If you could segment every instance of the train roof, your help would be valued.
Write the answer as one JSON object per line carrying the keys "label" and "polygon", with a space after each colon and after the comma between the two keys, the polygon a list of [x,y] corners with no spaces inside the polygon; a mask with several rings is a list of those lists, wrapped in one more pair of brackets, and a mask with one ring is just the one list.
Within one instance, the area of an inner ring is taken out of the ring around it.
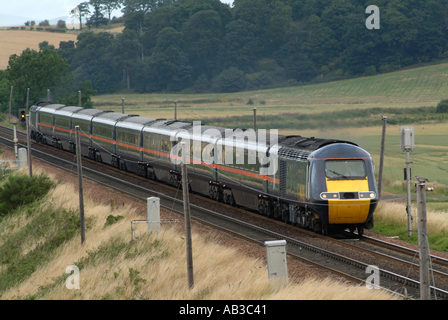
{"label": "train roof", "polygon": [[190,122],[186,122],[177,120],[168,120],[162,119],[158,121],[156,121],[144,127],[143,131],[146,132],[150,132],[159,134],[163,134],[169,136],[173,135],[176,131],[181,130],[187,130],[194,125]]}
{"label": "train roof", "polygon": [[72,115],[72,118],[88,120],[90,121],[92,118],[101,114],[108,112],[109,111],[105,111],[96,109],[84,109],[77,112]]}
{"label": "train roof", "polygon": [[59,104],[48,104],[46,105],[42,105],[38,106],[39,111],[48,113],[53,114],[58,110],[64,107],[65,107],[65,105]]}
{"label": "train roof", "polygon": [[112,113],[102,113],[94,117],[92,121],[94,124],[97,123],[101,123],[105,124],[114,125],[119,121],[123,120],[130,117],[133,117],[133,115],[118,113],[110,112]]}
{"label": "train roof", "polygon": [[75,113],[80,111],[84,109],[85,108],[79,107],[71,106],[67,106],[56,110],[54,114],[56,115],[71,116]]}
{"label": "train roof", "polygon": [[372,156],[368,152],[354,144],[342,143],[332,143],[334,144],[329,144],[311,153],[309,157],[316,159],[341,159],[362,158],[369,158]]}
{"label": "train roof", "polygon": [[119,128],[126,128],[141,131],[145,126],[155,122],[158,120],[154,118],[149,118],[137,116],[133,117],[127,118],[121,121],[117,122],[116,127]]}

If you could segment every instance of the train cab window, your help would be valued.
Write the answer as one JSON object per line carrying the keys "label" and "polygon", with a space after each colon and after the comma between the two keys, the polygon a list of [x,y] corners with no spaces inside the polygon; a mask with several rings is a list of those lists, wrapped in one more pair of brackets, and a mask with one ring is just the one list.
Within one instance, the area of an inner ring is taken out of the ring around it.
{"label": "train cab window", "polygon": [[326,176],[330,179],[362,179],[366,177],[366,171],[364,161],[360,160],[329,160],[325,162],[325,166]]}

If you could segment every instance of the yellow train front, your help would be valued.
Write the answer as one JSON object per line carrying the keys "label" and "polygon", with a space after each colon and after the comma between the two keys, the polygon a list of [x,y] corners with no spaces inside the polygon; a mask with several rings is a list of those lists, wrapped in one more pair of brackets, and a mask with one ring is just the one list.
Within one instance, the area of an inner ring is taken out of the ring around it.
{"label": "yellow train front", "polygon": [[325,231],[328,226],[343,229],[349,228],[353,232],[356,228],[361,236],[364,230],[373,228],[373,214],[378,202],[378,194],[372,159],[369,153],[355,145],[343,143],[337,143],[326,146],[311,153],[308,159],[309,176],[309,202],[311,209],[319,218]]}

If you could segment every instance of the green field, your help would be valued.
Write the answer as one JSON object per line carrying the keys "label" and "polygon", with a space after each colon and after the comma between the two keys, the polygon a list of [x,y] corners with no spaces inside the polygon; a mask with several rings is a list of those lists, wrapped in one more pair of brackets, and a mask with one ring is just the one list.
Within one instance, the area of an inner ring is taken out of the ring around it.
{"label": "green field", "polygon": [[[378,173],[381,139],[381,115],[388,115],[388,121],[385,157],[384,181],[389,184],[403,180],[403,169],[405,165],[405,153],[399,149],[399,125],[414,125],[417,146],[411,155],[413,178],[416,175],[427,178],[431,181],[448,185],[448,115],[434,114],[434,108],[440,100],[448,98],[448,63],[439,64],[368,77],[312,85],[233,93],[196,94],[118,94],[92,97],[96,108],[111,110],[121,112],[121,99],[125,97],[125,113],[142,115],[147,117],[172,119],[174,115],[174,100],[178,101],[178,120],[202,120],[204,124],[231,127],[252,127],[253,107],[257,108],[257,120],[258,128],[278,129],[281,134],[295,134],[325,138],[347,139],[355,142],[372,154]],[[411,112],[407,109],[400,115],[397,110],[405,108],[415,109],[424,106],[419,112]],[[254,104],[247,104],[250,98]]]}
{"label": "green field", "polygon": [[[309,114],[339,110],[378,107],[388,108],[395,107],[406,107],[435,106],[440,100],[448,97],[448,63],[435,65],[368,77],[312,85],[233,93],[199,94],[117,94],[96,96],[93,100],[99,108],[110,109],[121,112],[121,99],[125,98],[125,113],[136,113],[146,116],[158,118],[174,118],[174,100],[178,100],[178,119],[199,119],[206,120],[207,118],[252,115],[252,109],[256,106],[258,115],[269,115],[287,113],[298,113]],[[250,98],[255,104],[247,104]]]}

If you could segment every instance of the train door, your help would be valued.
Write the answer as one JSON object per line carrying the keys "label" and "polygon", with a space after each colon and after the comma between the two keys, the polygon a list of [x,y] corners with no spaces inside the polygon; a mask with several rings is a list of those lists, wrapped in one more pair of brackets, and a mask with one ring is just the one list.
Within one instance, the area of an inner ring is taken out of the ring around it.
{"label": "train door", "polygon": [[309,160],[307,163],[306,178],[306,200],[308,203],[310,199],[311,183],[311,178],[312,164]]}
{"label": "train door", "polygon": [[287,165],[286,161],[282,160],[278,160],[280,161],[280,196],[282,197],[286,197],[286,189],[287,171]]}

